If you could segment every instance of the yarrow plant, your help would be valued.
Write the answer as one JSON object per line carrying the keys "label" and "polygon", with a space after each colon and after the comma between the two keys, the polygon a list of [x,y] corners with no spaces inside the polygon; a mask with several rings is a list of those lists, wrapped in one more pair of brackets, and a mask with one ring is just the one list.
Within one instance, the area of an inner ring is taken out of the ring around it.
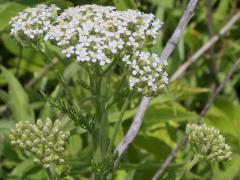
{"label": "yarrow plant", "polygon": [[[112,99],[116,99],[115,94],[119,94],[126,89],[116,89],[116,93],[112,93],[112,98],[109,86],[109,76],[115,67],[120,67],[128,77],[129,88],[127,90],[128,95],[122,108],[119,119],[118,124],[121,122],[123,115],[127,108],[127,103],[132,94],[136,94],[150,96],[158,95],[168,82],[168,75],[165,69],[167,62],[165,59],[161,59],[157,54],[149,52],[154,43],[163,23],[152,14],[146,14],[136,10],[119,11],[114,7],[110,6],[88,5],[67,8],[60,13],[60,8],[54,5],[49,6],[42,4],[35,7],[26,9],[20,13],[10,21],[11,28],[11,35],[23,45],[33,47],[41,52],[48,57],[49,46],[55,46],[64,55],[64,59],[74,60],[88,72],[89,78],[89,82],[86,81],[79,83],[91,93],[94,110],[93,114],[82,114],[71,104],[66,104],[61,100],[58,101],[52,98],[51,104],[69,115],[78,125],[82,123],[91,122],[87,129],[91,133],[94,146],[94,153],[92,163],[92,168],[95,173],[95,179],[104,179],[112,173],[113,164],[116,157],[112,148],[118,128],[118,125],[114,129],[114,137],[109,138],[108,130],[109,126],[108,117],[108,110],[114,102]],[[13,132],[12,138],[12,142],[23,148],[26,148],[35,154],[44,167],[48,167],[50,162],[62,162],[62,159],[56,159],[57,156],[53,155],[50,157],[36,147],[32,149],[28,144],[22,143],[22,136],[16,137]],[[17,129],[25,128],[29,126],[28,132],[33,130],[31,128],[36,129],[37,126],[26,123],[17,125]],[[38,131],[45,139],[43,128]],[[50,153],[55,153],[55,151],[47,152]],[[80,127],[87,127],[83,125]],[[125,80],[125,78],[120,79]]]}
{"label": "yarrow plant", "polygon": [[[159,95],[168,82],[168,75],[166,71],[168,57],[172,52],[182,32],[192,16],[197,2],[191,0],[175,31],[163,51],[161,57],[158,54],[151,52],[163,23],[152,14],[148,14],[135,10],[120,11],[111,6],[86,5],[62,9],[54,5],[41,4],[34,7],[26,9],[10,20],[11,29],[10,33],[20,44],[38,50],[49,61],[53,59],[60,59],[71,66],[64,73],[69,71],[74,66],[74,75],[82,71],[83,76],[75,77],[65,84],[64,77],[58,72],[53,70],[53,66],[47,66],[57,74],[58,79],[63,87],[58,86],[52,98],[41,91],[44,99],[53,108],[59,109],[62,115],[68,115],[67,119],[74,133],[89,133],[83,144],[89,146],[79,158],[92,157],[88,164],[84,162],[84,175],[91,177],[91,179],[102,180],[112,179],[114,172],[123,153],[136,136],[142,122],[145,111],[151,99],[147,97],[143,98],[138,111],[126,135],[115,150],[117,136],[126,110],[135,104],[129,105],[129,100],[137,95],[144,96],[152,96]],[[33,157],[33,161],[46,170],[49,179],[72,179],[76,171],[78,164],[67,170],[64,158],[65,155],[73,156],[79,153],[81,147],[75,148],[76,142],[82,145],[78,135],[70,139],[69,146],[71,150],[65,152],[70,132],[63,130],[60,119],[53,121],[48,117],[45,122],[40,119],[35,122],[23,121],[17,123],[16,128],[11,130],[9,138],[11,144],[21,149],[22,157]],[[210,128],[206,125],[188,124],[186,130],[187,138],[195,154],[191,162],[185,164],[181,172],[175,179],[180,179],[197,163],[202,160],[213,162],[227,161],[231,159],[231,151],[230,146],[226,144],[225,139],[216,128]],[[182,142],[176,146],[156,175],[163,173],[174,158]],[[85,97],[76,100],[69,94],[74,91],[69,91],[68,86],[75,85],[81,89],[80,91]],[[108,113],[113,110],[119,112],[118,118],[109,121],[109,117],[116,118]],[[210,108],[208,103],[201,116]],[[231,77],[227,75],[226,82]],[[77,179],[83,177],[76,175]],[[65,96],[60,96],[63,91]],[[209,99],[211,104],[214,99]],[[85,129],[80,131],[79,127]],[[217,93],[221,91],[217,88]],[[70,152],[73,148],[75,152]]]}
{"label": "yarrow plant", "polygon": [[16,128],[11,130],[11,132],[9,136],[11,144],[16,146],[24,150],[31,152],[34,156],[34,162],[42,165],[45,169],[49,168],[51,164],[59,165],[64,163],[64,159],[62,158],[65,148],[67,140],[70,134],[68,131],[61,130],[61,121],[57,119],[54,123],[50,118],[47,118],[45,122],[40,119],[38,119],[36,124],[32,123],[28,121],[22,122],[22,121],[16,124]]}

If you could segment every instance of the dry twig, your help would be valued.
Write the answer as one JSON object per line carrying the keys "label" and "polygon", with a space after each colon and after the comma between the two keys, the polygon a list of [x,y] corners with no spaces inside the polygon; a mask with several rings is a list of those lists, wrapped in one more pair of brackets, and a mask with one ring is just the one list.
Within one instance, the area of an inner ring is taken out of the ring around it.
{"label": "dry twig", "polygon": [[[208,16],[207,14],[208,19],[207,23],[208,27],[208,30],[209,38],[212,38],[213,34],[214,36],[213,23],[213,15],[212,2],[211,0],[207,0],[206,3],[207,8],[208,12]],[[211,74],[213,78],[213,80],[216,80],[217,70],[217,68],[214,60],[214,56],[215,48],[214,44],[213,44],[210,49],[209,67],[210,67]]]}
{"label": "dry twig", "polygon": [[233,16],[219,32],[219,33],[215,35],[205,44],[196,52],[183,64],[182,64],[172,76],[170,80],[173,81],[177,79],[185,73],[186,69],[192,65],[194,63],[205,53],[222,37],[223,37],[225,33],[229,31],[232,27],[240,18],[240,12],[239,12]]}

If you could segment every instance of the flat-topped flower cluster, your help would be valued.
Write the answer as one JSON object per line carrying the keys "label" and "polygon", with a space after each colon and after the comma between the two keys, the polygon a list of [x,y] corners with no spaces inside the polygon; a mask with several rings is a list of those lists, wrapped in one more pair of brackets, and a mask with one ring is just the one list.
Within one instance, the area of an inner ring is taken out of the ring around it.
{"label": "flat-topped flower cluster", "polygon": [[60,48],[67,58],[75,59],[80,62],[84,62],[90,64],[96,64],[101,66],[112,63],[114,61],[129,71],[130,76],[129,79],[130,88],[135,90],[144,95],[152,95],[157,93],[168,81],[167,74],[163,69],[167,64],[165,60],[161,60],[157,54],[152,54],[146,51],[147,47],[152,46],[162,25],[161,21],[155,18],[154,14],[145,14],[136,10],[118,11],[115,7],[94,5],[88,5],[66,8],[60,15],[56,15],[58,8],[53,5],[49,7],[45,5],[38,5],[37,7],[23,11],[11,21],[12,28],[11,33],[14,37],[19,36],[23,39],[34,39],[41,36],[46,41],[48,41]]}
{"label": "flat-topped flower cluster", "polygon": [[44,4],[41,4],[33,8],[28,8],[23,11],[19,13],[19,15],[11,19],[10,23],[12,27],[10,33],[19,41],[25,45],[29,44],[29,40],[34,41],[40,40],[43,38],[44,34],[46,34],[52,26],[53,20],[54,22],[57,16],[57,11],[61,9],[54,5],[48,6]]}
{"label": "flat-topped flower cluster", "polygon": [[212,161],[217,161],[230,160],[232,152],[231,153],[230,147],[229,145],[225,143],[225,138],[220,134],[219,130],[218,130],[214,128],[209,128],[207,125],[203,124],[205,125],[188,124],[187,126],[186,133],[188,137],[188,139],[192,147],[199,158],[202,159]]}
{"label": "flat-topped flower cluster", "polygon": [[35,157],[34,162],[41,164],[44,168],[48,168],[51,163],[56,164],[64,164],[64,159],[62,158],[62,154],[64,151],[66,142],[70,134],[67,130],[67,132],[61,130],[62,126],[60,121],[58,119],[53,123],[51,119],[47,118],[45,123],[40,118],[36,124],[31,123],[28,121],[16,123],[16,128],[11,130],[9,137],[11,142],[11,144],[15,145],[24,150],[30,151]]}

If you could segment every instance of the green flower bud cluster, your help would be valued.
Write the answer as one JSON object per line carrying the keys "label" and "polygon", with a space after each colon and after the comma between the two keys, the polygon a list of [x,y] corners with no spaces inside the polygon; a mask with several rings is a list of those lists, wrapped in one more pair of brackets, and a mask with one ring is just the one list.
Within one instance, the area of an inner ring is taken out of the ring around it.
{"label": "green flower bud cluster", "polygon": [[40,118],[35,125],[28,121],[16,123],[16,128],[11,130],[9,137],[12,145],[15,145],[24,150],[30,151],[35,157],[34,162],[40,164],[45,168],[49,167],[51,163],[56,164],[63,164],[65,160],[61,157],[65,149],[66,142],[70,134],[67,130],[67,132],[61,130],[61,123],[58,119],[53,123],[51,119],[47,118],[45,123]]}
{"label": "green flower bud cluster", "polygon": [[203,124],[205,125],[188,124],[186,129],[186,133],[188,137],[189,142],[191,145],[196,154],[199,158],[200,159],[208,160],[213,162],[216,161],[231,160],[231,157],[230,157],[232,153],[229,145],[225,143],[225,138],[220,134],[219,130],[218,130],[214,128],[209,128],[207,125]]}

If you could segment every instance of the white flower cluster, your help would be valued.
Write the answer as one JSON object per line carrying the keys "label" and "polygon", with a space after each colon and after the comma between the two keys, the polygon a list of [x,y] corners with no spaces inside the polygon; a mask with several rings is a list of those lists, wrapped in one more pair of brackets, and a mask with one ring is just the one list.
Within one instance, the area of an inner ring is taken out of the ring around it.
{"label": "white flower cluster", "polygon": [[57,14],[58,16],[57,12],[59,9],[57,6],[53,5],[49,6],[42,4],[40,4],[33,8],[28,8],[25,10],[21,12],[15,17],[11,19],[10,24],[12,27],[10,32],[15,38],[21,42],[24,42],[29,43],[28,39],[33,40],[42,39],[44,34],[49,31],[50,27],[52,26],[52,22],[56,20]]}
{"label": "white flower cluster", "polygon": [[206,125],[205,125],[188,124],[187,127],[186,132],[189,141],[196,154],[197,154],[200,159],[204,159],[212,161],[218,161],[229,160],[232,158],[230,157],[232,153],[229,145],[225,143],[225,138],[220,134],[219,130],[218,130],[214,128],[210,128]]}
{"label": "white flower cluster", "polygon": [[37,124],[33,124],[28,121],[16,123],[16,129],[12,129],[9,137],[11,141],[11,144],[16,145],[20,148],[31,152],[35,157],[34,162],[42,164],[44,168],[48,168],[51,163],[58,164],[63,164],[65,160],[61,157],[65,147],[66,141],[70,134],[69,131],[65,132],[61,130],[61,122],[57,119],[53,124],[51,119],[47,118],[45,124],[41,119],[37,120]]}
{"label": "white flower cluster", "polygon": [[[28,18],[33,22],[37,22],[42,25],[46,22],[50,23],[46,28],[47,33],[43,36],[45,41],[49,41],[60,48],[67,58],[75,59],[80,62],[100,65],[101,66],[112,63],[114,60],[128,70],[130,74],[129,83],[131,88],[144,95],[152,95],[157,93],[168,81],[167,74],[164,70],[164,68],[167,64],[159,59],[158,55],[143,51],[147,47],[153,44],[162,25],[161,21],[155,18],[154,14],[145,14],[136,10],[119,11],[114,7],[110,6],[88,5],[73,7],[71,7],[63,11],[59,16],[48,17],[45,19],[56,19],[52,25],[50,20],[46,21],[41,19],[45,14],[50,15],[48,12],[55,12],[59,9],[53,6],[47,8],[45,5],[39,5],[39,10],[42,11],[41,16],[36,18],[35,15],[31,15],[31,19],[26,12]],[[14,33],[19,32],[19,25],[15,22],[19,19],[17,16],[12,24]],[[28,33],[31,37],[35,37],[32,33]],[[26,28],[32,30],[35,28]],[[24,28],[20,27],[21,31]],[[27,10],[31,12],[34,10]],[[41,26],[38,30],[42,28]]]}
{"label": "white flower cluster", "polygon": [[162,24],[159,20],[155,20],[153,14],[144,14],[138,11],[131,10],[125,11],[117,11],[115,7],[107,6],[107,7],[95,5],[86,5],[66,9],[57,19],[56,24],[50,30],[45,37],[45,40],[53,40],[59,46],[63,48],[63,52],[68,57],[74,57],[79,61],[96,63],[102,65],[112,63],[114,55],[119,55],[129,53],[137,49],[141,49],[144,43],[153,41],[157,34]]}
{"label": "white flower cluster", "polygon": [[122,60],[127,64],[131,74],[129,80],[130,89],[136,88],[137,91],[142,94],[148,95],[152,95],[156,93],[160,89],[164,87],[164,85],[168,83],[168,74],[164,71],[164,67],[166,64],[166,62],[161,62],[160,59],[157,54],[152,54],[148,52],[140,51],[142,52],[136,51],[134,55],[132,57],[129,55],[124,56]]}

